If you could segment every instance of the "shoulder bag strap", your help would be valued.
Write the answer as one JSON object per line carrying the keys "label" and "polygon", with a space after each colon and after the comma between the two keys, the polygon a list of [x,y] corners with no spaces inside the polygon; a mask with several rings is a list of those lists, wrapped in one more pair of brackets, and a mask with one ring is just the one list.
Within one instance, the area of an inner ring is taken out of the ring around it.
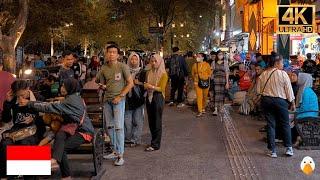
{"label": "shoulder bag strap", "polygon": [[262,90],[261,95],[263,93],[269,80],[274,72],[278,70],[277,69],[273,71],[268,78]]}
{"label": "shoulder bag strap", "polygon": [[83,115],[82,116],[80,120],[80,125],[79,123],[80,127],[83,123],[85,118],[86,112],[86,105],[84,99],[82,99],[84,107]]}

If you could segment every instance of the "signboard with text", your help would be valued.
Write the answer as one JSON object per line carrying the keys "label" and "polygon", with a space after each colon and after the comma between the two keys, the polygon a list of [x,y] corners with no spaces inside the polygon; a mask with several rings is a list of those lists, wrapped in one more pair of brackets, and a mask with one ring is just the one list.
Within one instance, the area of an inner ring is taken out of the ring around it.
{"label": "signboard with text", "polygon": [[315,6],[313,5],[278,5],[277,35],[278,34],[290,34],[311,33],[315,33],[316,31],[315,16]]}
{"label": "signboard with text", "polygon": [[154,34],[158,33],[162,34],[164,32],[164,28],[162,27],[149,27],[149,33]]}

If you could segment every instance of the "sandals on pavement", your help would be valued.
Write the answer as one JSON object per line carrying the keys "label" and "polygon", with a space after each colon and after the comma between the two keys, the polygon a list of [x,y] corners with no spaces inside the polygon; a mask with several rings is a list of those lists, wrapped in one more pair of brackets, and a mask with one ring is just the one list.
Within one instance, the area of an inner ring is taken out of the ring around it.
{"label": "sandals on pavement", "polygon": [[145,149],[146,152],[152,152],[157,150],[159,150],[154,148],[150,146]]}

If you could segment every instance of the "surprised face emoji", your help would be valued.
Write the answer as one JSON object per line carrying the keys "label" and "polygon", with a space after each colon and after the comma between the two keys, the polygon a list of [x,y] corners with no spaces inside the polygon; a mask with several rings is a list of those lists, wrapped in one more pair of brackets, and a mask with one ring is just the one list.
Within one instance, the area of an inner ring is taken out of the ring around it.
{"label": "surprised face emoji", "polygon": [[315,164],[312,158],[308,156],[306,156],[306,158],[305,156],[301,162],[300,166],[303,173],[307,175],[311,175],[315,169]]}

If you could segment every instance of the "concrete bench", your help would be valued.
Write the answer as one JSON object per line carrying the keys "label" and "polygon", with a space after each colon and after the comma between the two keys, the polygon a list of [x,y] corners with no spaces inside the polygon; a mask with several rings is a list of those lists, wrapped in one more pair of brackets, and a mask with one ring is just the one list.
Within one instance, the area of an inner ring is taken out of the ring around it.
{"label": "concrete bench", "polygon": [[320,117],[316,117],[318,118],[304,118],[296,120],[295,121],[295,125],[299,134],[300,135],[302,139],[302,143],[299,148],[299,149],[310,150],[319,150],[320,148]]}

